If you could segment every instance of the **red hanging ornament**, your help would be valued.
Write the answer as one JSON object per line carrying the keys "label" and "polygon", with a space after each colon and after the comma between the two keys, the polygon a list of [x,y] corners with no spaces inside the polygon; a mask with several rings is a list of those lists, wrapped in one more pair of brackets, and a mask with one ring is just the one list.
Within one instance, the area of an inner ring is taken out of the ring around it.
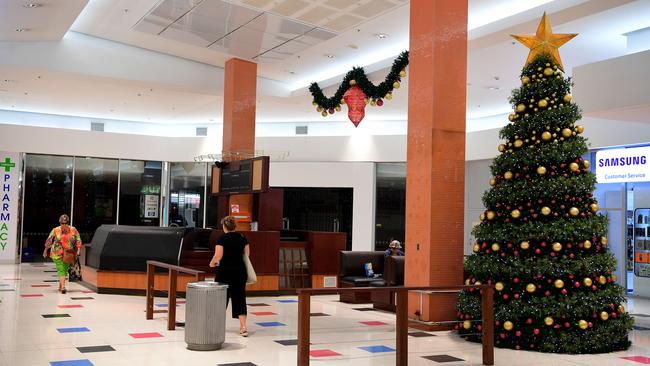
{"label": "red hanging ornament", "polygon": [[353,85],[346,91],[343,97],[348,107],[348,116],[352,123],[357,127],[362,120],[365,116],[365,107],[366,105],[365,100],[366,96],[364,92],[357,85]]}

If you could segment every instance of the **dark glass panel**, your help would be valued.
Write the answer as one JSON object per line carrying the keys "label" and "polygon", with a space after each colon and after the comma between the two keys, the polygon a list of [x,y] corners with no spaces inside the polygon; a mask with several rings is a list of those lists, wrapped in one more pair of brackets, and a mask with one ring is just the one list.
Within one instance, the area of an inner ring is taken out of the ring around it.
{"label": "dark glass panel", "polygon": [[376,189],[375,250],[385,250],[392,239],[398,240],[403,243],[405,235],[405,211],[406,189],[406,163],[377,163],[376,176]]}
{"label": "dark glass panel", "polygon": [[205,186],[206,163],[182,162],[184,163],[170,163],[170,192],[169,225],[173,224],[184,227],[203,227],[203,221],[204,190]]}
{"label": "dark glass panel", "polygon": [[160,203],[162,168],[162,162],[155,161],[120,160],[120,188],[119,225],[152,226],[160,226]]}

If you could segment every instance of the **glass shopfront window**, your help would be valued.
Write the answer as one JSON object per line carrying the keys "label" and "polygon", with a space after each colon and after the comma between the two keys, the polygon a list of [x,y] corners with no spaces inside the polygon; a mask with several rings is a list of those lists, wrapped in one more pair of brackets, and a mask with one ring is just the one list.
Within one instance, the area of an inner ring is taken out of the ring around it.
{"label": "glass shopfront window", "polygon": [[386,250],[391,240],[398,240],[403,243],[405,235],[405,212],[406,190],[406,163],[376,163],[376,189],[375,250]]}
{"label": "glass shopfront window", "polygon": [[22,262],[42,261],[42,249],[51,229],[57,226],[59,215],[66,214],[70,215],[72,200],[73,170],[74,158],[67,156],[58,156],[27,154],[25,160],[24,203],[22,245]]}
{"label": "glass shopfront window", "polygon": [[118,160],[95,158],[82,158],[76,157],[75,162],[74,206],[72,223],[78,230],[84,243],[89,243],[96,229],[103,224],[116,224],[116,218],[118,195]]}
{"label": "glass shopfront window", "polygon": [[123,225],[146,226],[160,226],[160,202],[161,192],[162,162],[156,161],[120,160],[120,184],[119,211],[118,224]]}
{"label": "glass shopfront window", "polygon": [[203,227],[204,223],[204,217],[203,213],[206,173],[206,163],[181,162],[170,163],[169,225],[175,225],[183,227]]}

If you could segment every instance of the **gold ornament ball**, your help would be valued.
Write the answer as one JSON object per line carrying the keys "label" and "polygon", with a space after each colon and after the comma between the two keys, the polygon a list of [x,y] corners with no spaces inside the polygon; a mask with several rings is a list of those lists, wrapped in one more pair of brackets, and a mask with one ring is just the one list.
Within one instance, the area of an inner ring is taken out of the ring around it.
{"label": "gold ornament ball", "polygon": [[546,76],[552,76],[554,74],[554,70],[552,68],[548,67],[544,69],[543,74]]}
{"label": "gold ornament ball", "polygon": [[560,252],[558,251],[562,250],[562,245],[558,242],[557,242],[552,245],[552,249],[556,252]]}
{"label": "gold ornament ball", "polygon": [[590,286],[594,283],[593,282],[590,278],[584,278],[583,282],[585,286],[589,287]]}
{"label": "gold ornament ball", "polygon": [[624,313],[625,311],[625,307],[623,305],[619,305],[618,310],[619,313]]}
{"label": "gold ornament ball", "polygon": [[599,209],[599,205],[596,203],[592,203],[590,206],[591,211],[594,213],[596,213]]}
{"label": "gold ornament ball", "polygon": [[514,146],[517,148],[519,148],[523,146],[523,141],[520,139],[516,139],[514,142]]}
{"label": "gold ornament ball", "polygon": [[589,160],[585,160],[583,163],[584,167],[587,169],[591,168],[590,167],[590,162]]}
{"label": "gold ornament ball", "polygon": [[537,173],[541,175],[542,175],[546,174],[547,170],[545,167],[541,166],[537,168]]}
{"label": "gold ornament ball", "polygon": [[562,130],[562,136],[566,138],[571,137],[573,132],[569,128],[565,128],[563,129]]}
{"label": "gold ornament ball", "polygon": [[500,144],[498,147],[498,151],[500,152],[504,152],[506,150],[506,146],[504,144]]}
{"label": "gold ornament ball", "polygon": [[523,104],[518,104],[516,107],[516,112],[519,112],[520,113],[525,111],[526,110],[526,106],[522,103]]}
{"label": "gold ornament ball", "polygon": [[321,115],[324,117],[327,117],[328,116],[328,112],[326,111],[322,111]]}
{"label": "gold ornament ball", "polygon": [[484,221],[486,217],[484,213],[481,213],[479,217],[481,221]]}
{"label": "gold ornament ball", "polygon": [[600,238],[600,242],[604,245],[606,246],[608,242],[608,241],[607,237],[603,236]]}
{"label": "gold ornament ball", "polygon": [[477,286],[480,286],[482,284],[481,281],[475,281],[475,283],[473,283]]}
{"label": "gold ornament ball", "polygon": [[495,285],[495,289],[498,291],[502,291],[504,288],[504,287],[503,283],[499,282],[498,281]]}
{"label": "gold ornament ball", "polygon": [[377,104],[375,99],[372,99],[370,103],[371,106],[376,106]]}
{"label": "gold ornament ball", "polygon": [[497,243],[493,243],[491,247],[492,251],[499,251],[500,247],[501,246]]}
{"label": "gold ornament ball", "polygon": [[356,85],[356,80],[353,79],[349,81],[349,85],[352,85],[350,86]]}
{"label": "gold ornament ball", "polygon": [[562,288],[564,287],[564,283],[563,280],[559,279],[554,282],[554,286],[557,288]]}
{"label": "gold ornament ball", "polygon": [[574,163],[571,163],[569,167],[572,172],[577,172],[579,169],[579,165],[577,163],[573,162]]}
{"label": "gold ornament ball", "polygon": [[576,131],[579,135],[580,134],[584,132],[584,126],[580,125],[576,126]]}
{"label": "gold ornament ball", "polygon": [[617,276],[613,274],[611,276],[612,281],[615,282],[617,281]]}
{"label": "gold ornament ball", "polygon": [[529,249],[530,246],[529,243],[530,242],[524,241],[520,244],[521,249],[525,250]]}
{"label": "gold ornament ball", "polygon": [[547,326],[551,326],[554,322],[553,318],[549,317],[545,317],[544,322]]}
{"label": "gold ornament ball", "polygon": [[529,84],[530,82],[530,78],[527,76],[523,76],[521,79],[522,84]]}
{"label": "gold ornament ball", "polygon": [[492,177],[489,181],[490,186],[494,186],[496,184],[496,180],[493,178]]}
{"label": "gold ornament ball", "polygon": [[578,216],[580,213],[579,209],[575,207],[571,207],[569,211],[570,215],[574,216]]}
{"label": "gold ornament ball", "polygon": [[550,215],[551,211],[551,209],[550,208],[545,206],[541,209],[541,213],[545,216],[546,216]]}
{"label": "gold ornament ball", "polygon": [[339,105],[338,104],[335,108],[336,111],[339,112],[341,111],[341,106]]}
{"label": "gold ornament ball", "polygon": [[542,108],[546,108],[548,105],[548,101],[547,101],[544,99],[543,99],[538,102],[538,106]]}
{"label": "gold ornament ball", "polygon": [[405,70],[401,70],[399,74],[402,78],[406,76],[406,72]]}
{"label": "gold ornament ball", "polygon": [[400,83],[396,81],[396,82],[393,83],[393,88],[395,89],[399,89],[400,87]]}
{"label": "gold ornament ball", "polygon": [[601,275],[601,277],[600,275],[598,281],[601,285],[605,285],[607,282],[607,281],[606,277],[605,277]]}
{"label": "gold ornament ball", "polygon": [[609,316],[609,314],[607,312],[603,311],[600,314],[600,318],[604,321],[608,320]]}
{"label": "gold ornament ball", "polygon": [[579,323],[579,325],[580,329],[584,330],[588,328],[588,322],[584,320],[580,320]]}
{"label": "gold ornament ball", "polygon": [[463,328],[467,330],[471,328],[471,321],[467,320],[466,319],[463,323]]}
{"label": "gold ornament ball", "polygon": [[508,171],[504,173],[504,178],[507,180],[509,180],[513,178],[513,173],[509,171]]}
{"label": "gold ornament ball", "polygon": [[345,99],[341,99],[340,104],[342,105],[346,105],[346,103]]}
{"label": "gold ornament ball", "polygon": [[548,141],[552,138],[552,134],[548,131],[546,131],[542,133],[541,137],[543,141]]}
{"label": "gold ornament ball", "polygon": [[487,211],[486,216],[488,220],[492,220],[494,219],[496,215],[494,211]]}
{"label": "gold ornament ball", "polygon": [[470,285],[470,279],[469,278],[465,280],[465,285]]}
{"label": "gold ornament ball", "polygon": [[385,95],[385,99],[390,100],[392,99],[392,95],[391,93],[388,93]]}
{"label": "gold ornament ball", "polygon": [[535,292],[536,288],[537,287],[533,284],[531,283],[526,286],[526,291],[530,293],[531,293]]}
{"label": "gold ornament ball", "polygon": [[315,101],[313,101],[312,104],[313,106],[317,106],[319,104]]}
{"label": "gold ornament ball", "polygon": [[323,110],[324,109],[320,106],[318,106],[316,110],[318,111],[316,112],[322,112]]}
{"label": "gold ornament ball", "polygon": [[513,329],[513,323],[510,321],[506,321],[505,323],[504,321],[503,328],[508,331],[509,331]]}
{"label": "gold ornament ball", "polygon": [[567,94],[563,97],[563,101],[567,103],[570,103],[572,99],[572,95],[571,94]]}
{"label": "gold ornament ball", "polygon": [[473,249],[474,252],[477,253],[479,252],[480,248],[481,247],[477,244],[474,244]]}
{"label": "gold ornament ball", "polygon": [[584,245],[583,245],[585,249],[590,249],[592,245],[591,241],[587,240],[585,240]]}
{"label": "gold ornament ball", "polygon": [[515,120],[516,116],[515,114],[510,114],[508,117],[509,121],[512,122]]}
{"label": "gold ornament ball", "polygon": [[516,219],[520,217],[521,216],[521,212],[518,210],[516,209],[512,211],[510,215],[512,215],[510,216]]}

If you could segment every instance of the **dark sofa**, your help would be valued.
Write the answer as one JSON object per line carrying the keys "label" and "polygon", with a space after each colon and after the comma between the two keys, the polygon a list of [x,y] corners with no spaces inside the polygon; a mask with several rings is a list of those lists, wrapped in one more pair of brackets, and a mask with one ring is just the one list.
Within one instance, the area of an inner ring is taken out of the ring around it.
{"label": "dark sofa", "polygon": [[[404,286],[404,274],[405,256],[390,256],[385,259],[384,273],[384,277],[382,281],[376,281],[369,284],[373,287],[386,286]],[[373,304],[373,308],[378,309],[395,312],[395,291],[377,291],[372,293],[371,300]]]}
{"label": "dark sofa", "polygon": [[[372,263],[373,270],[375,274],[383,274],[384,266],[384,252],[380,251],[341,251],[339,254],[339,282],[341,287],[369,287],[372,282],[380,280],[382,278],[367,278],[364,267],[364,263]],[[350,303],[371,303],[371,298],[369,290],[368,292],[342,293],[340,296],[340,301]]]}

